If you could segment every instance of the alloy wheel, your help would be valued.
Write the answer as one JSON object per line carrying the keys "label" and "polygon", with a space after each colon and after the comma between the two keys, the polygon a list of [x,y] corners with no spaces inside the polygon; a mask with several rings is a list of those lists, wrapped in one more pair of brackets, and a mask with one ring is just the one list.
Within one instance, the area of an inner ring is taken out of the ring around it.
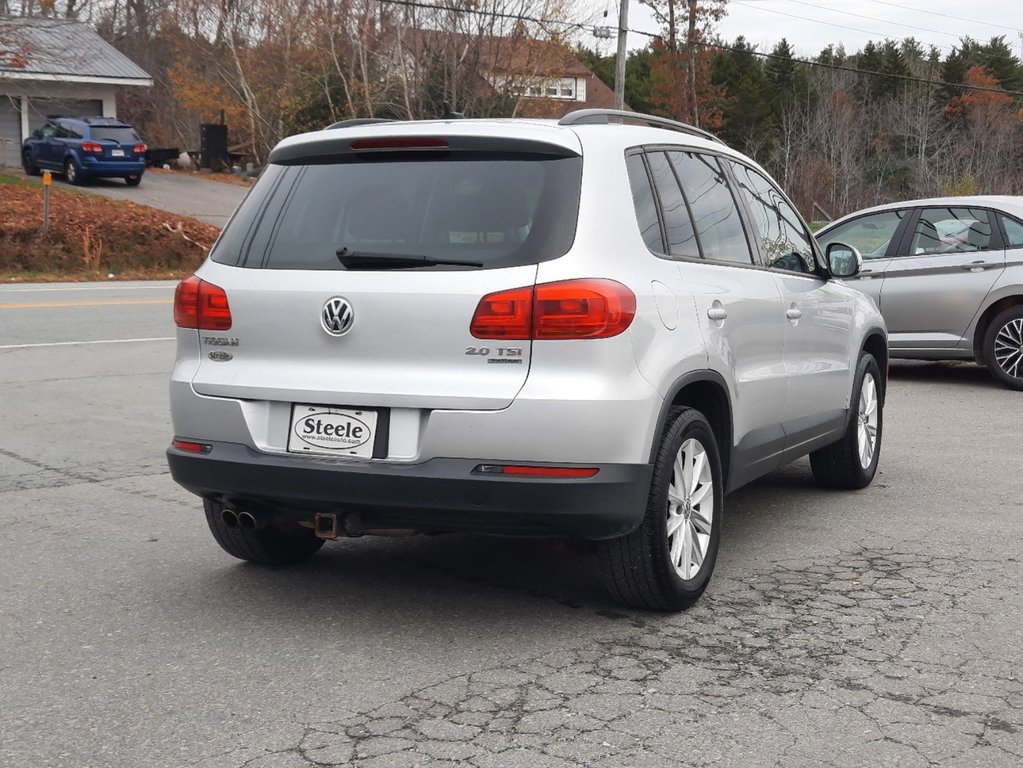
{"label": "alloy wheel", "polygon": [[879,413],[878,412],[877,387],[873,376],[868,373],[864,378],[861,388],[858,406],[858,421],[857,442],[860,464],[865,469],[869,468],[873,460],[876,447]]}
{"label": "alloy wheel", "polygon": [[674,461],[671,481],[668,491],[667,534],[670,562],[682,580],[690,580],[697,575],[705,559],[711,536],[714,514],[713,475],[709,458],[703,445],[698,440],[690,438],[683,443]]}
{"label": "alloy wheel", "polygon": [[1016,318],[1005,324],[997,333],[994,340],[994,357],[999,367],[1009,376],[1016,378],[1023,378],[1023,318]]}

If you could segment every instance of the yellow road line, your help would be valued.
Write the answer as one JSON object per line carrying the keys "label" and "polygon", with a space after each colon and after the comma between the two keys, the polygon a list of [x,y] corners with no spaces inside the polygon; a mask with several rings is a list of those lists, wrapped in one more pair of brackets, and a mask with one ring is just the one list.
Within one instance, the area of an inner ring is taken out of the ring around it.
{"label": "yellow road line", "polygon": [[113,300],[91,300],[60,302],[34,303],[12,303],[0,304],[0,309],[24,309],[59,308],[136,305],[148,305],[171,304],[174,300],[161,298],[161,299]]}

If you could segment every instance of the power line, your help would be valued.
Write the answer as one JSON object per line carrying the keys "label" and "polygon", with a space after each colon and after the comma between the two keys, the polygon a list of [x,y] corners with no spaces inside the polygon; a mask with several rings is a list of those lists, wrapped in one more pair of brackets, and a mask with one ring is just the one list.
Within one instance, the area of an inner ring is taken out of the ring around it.
{"label": "power line", "polygon": [[871,0],[870,1],[883,5],[910,11],[942,17],[974,24],[986,26],[1005,31],[1015,31],[1014,29],[988,22],[947,14],[936,11],[925,10],[903,5],[885,0]]}
{"label": "power line", "polygon": [[[748,54],[765,59],[784,61],[808,66],[839,70],[870,77],[879,77],[908,82],[973,91],[1000,93],[1013,96],[1023,97],[1023,91],[1015,91],[985,86],[978,86],[882,72],[860,69],[848,66],[782,56],[716,43],[696,41],[696,45],[717,50]],[[551,24],[579,30],[588,30],[587,25],[576,22],[549,20],[518,14],[510,14],[496,11],[478,10],[447,5],[426,3],[419,0],[375,0],[380,3],[391,4],[435,10],[442,10],[466,14],[474,14],[527,21],[542,25]],[[664,41],[663,35],[630,28],[625,31]]]}
{"label": "power line", "polygon": [[[892,37],[891,35],[850,26],[811,18],[752,4],[738,0],[731,0],[735,4],[756,10],[760,10],[771,13],[810,22],[844,29],[878,37],[884,39]],[[939,45],[935,47],[949,50],[950,46],[943,46]]]}
{"label": "power line", "polygon": [[[1013,96],[1023,97],[1023,91],[1017,91],[985,86],[976,86],[963,83],[955,83],[912,76],[886,73],[873,70],[864,70],[848,66],[794,58],[765,53],[709,42],[697,41],[695,45],[726,51],[744,53],[767,59],[785,61],[815,67],[819,67],[849,72],[861,75],[873,76],[909,82],[974,91],[1000,93]],[[660,35],[644,32],[638,33],[663,39]]]}
{"label": "power line", "polygon": [[861,18],[916,30],[958,38],[958,34],[938,30],[921,27],[915,25],[883,19],[863,14],[831,8],[823,6],[803,0],[787,0],[790,2],[840,14]]}

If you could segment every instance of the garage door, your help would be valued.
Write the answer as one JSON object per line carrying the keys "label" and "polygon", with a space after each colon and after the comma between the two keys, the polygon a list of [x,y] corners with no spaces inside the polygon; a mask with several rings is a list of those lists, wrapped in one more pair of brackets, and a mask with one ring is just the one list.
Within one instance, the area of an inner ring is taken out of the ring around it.
{"label": "garage door", "polygon": [[13,166],[19,164],[19,154],[21,142],[20,102],[20,98],[12,98],[0,95],[0,166]]}
{"label": "garage door", "polygon": [[87,116],[103,116],[103,100],[45,99],[41,98],[29,99],[29,131],[31,132],[41,127],[47,122],[48,116],[74,117]]}

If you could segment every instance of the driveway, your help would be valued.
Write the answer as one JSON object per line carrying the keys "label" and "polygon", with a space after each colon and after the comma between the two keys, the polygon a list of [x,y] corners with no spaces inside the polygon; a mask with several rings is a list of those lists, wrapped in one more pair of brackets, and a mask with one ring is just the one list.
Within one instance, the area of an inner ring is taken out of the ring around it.
{"label": "driveway", "polygon": [[[146,172],[139,187],[130,188],[120,179],[101,179],[91,180],[81,187],[71,187],[59,174],[54,174],[53,181],[55,187],[71,188],[81,192],[130,201],[203,221],[222,228],[248,190],[247,186],[209,180],[194,175]],[[19,174],[13,169],[5,169],[5,173]]]}

